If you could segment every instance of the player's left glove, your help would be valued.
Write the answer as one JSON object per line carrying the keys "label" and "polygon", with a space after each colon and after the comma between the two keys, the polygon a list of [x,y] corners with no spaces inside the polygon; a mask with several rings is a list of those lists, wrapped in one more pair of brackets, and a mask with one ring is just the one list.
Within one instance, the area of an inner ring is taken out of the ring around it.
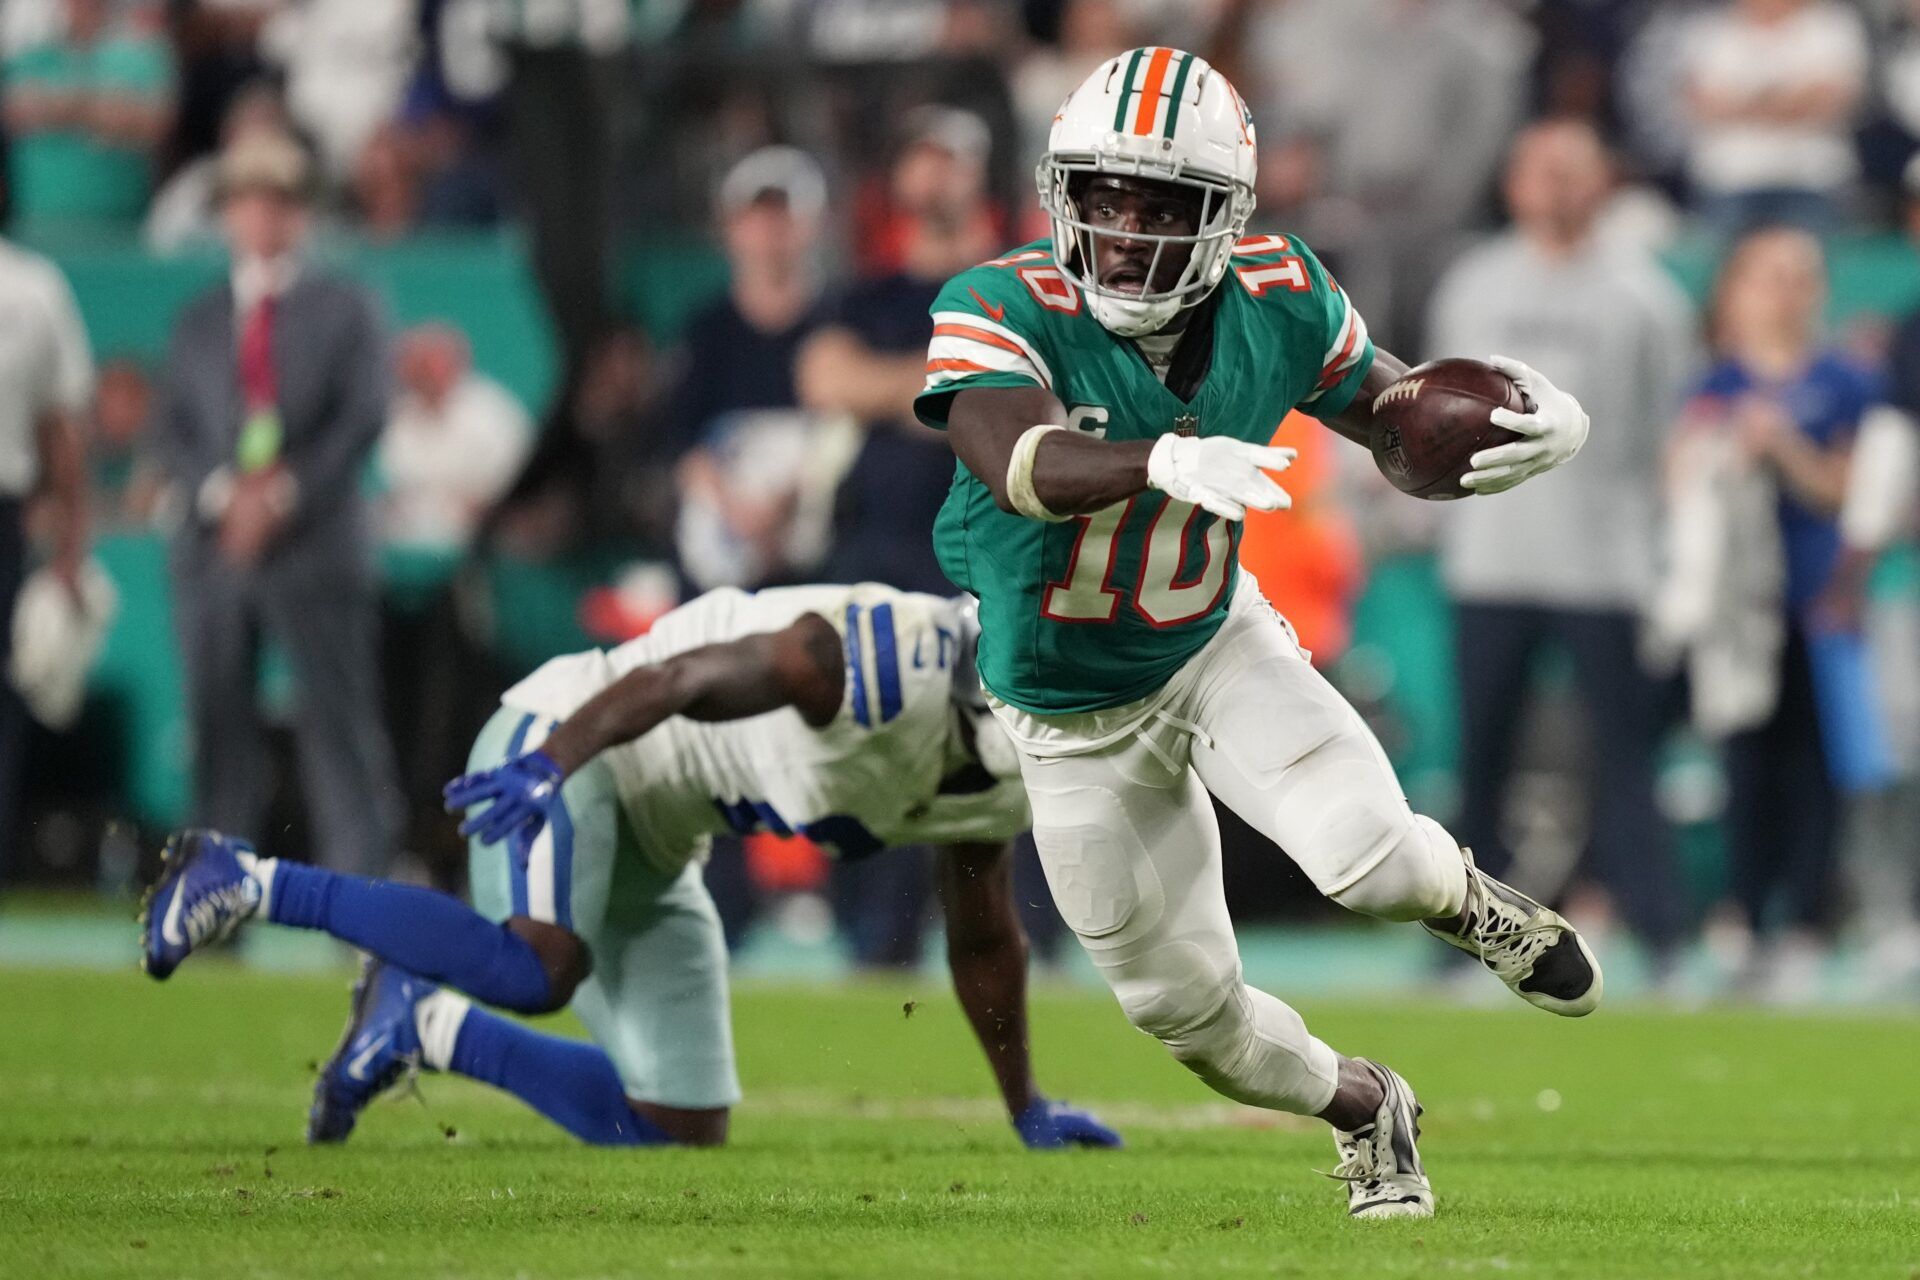
{"label": "player's left glove", "polygon": [[1461,477],[1460,485],[1480,495],[1502,492],[1573,459],[1587,439],[1590,419],[1574,397],[1558,389],[1543,375],[1520,361],[1494,355],[1488,362],[1512,379],[1533,408],[1525,415],[1505,408],[1495,409],[1489,417],[1493,423],[1527,438],[1479,451],[1469,459],[1474,469]]}
{"label": "player's left glove", "polygon": [[533,750],[488,769],[464,775],[447,784],[442,793],[447,812],[469,811],[481,804],[488,806],[477,813],[470,813],[459,828],[461,836],[477,837],[486,844],[498,843],[520,830],[530,840],[539,830],[559,796],[565,775],[558,764],[542,750]]}
{"label": "player's left glove", "polygon": [[1072,1146],[1120,1148],[1123,1144],[1120,1134],[1104,1125],[1089,1113],[1064,1103],[1036,1097],[1012,1122],[1025,1146],[1033,1150],[1057,1150]]}

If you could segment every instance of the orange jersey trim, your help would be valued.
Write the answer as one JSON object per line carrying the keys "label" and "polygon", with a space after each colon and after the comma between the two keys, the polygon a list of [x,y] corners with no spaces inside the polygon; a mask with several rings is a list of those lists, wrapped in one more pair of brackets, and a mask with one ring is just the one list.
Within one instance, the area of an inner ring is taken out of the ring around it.
{"label": "orange jersey trim", "polygon": [[987,330],[961,324],[945,323],[936,325],[933,331],[934,336],[949,336],[958,337],[988,345],[1025,357],[1026,353],[1018,344]]}

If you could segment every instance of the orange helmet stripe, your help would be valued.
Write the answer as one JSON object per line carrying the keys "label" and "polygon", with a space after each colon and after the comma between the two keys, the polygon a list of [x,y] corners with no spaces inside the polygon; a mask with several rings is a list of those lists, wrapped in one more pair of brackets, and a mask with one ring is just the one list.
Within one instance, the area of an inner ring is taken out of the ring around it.
{"label": "orange helmet stripe", "polygon": [[1135,135],[1146,135],[1152,132],[1167,71],[1173,52],[1170,48],[1157,47],[1152,52],[1141,91],[1132,131]]}

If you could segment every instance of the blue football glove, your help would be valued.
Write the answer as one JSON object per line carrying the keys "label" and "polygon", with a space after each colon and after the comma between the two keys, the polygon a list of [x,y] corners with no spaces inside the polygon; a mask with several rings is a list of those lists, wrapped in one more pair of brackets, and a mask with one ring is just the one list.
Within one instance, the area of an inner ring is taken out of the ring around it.
{"label": "blue football glove", "polygon": [[1032,1150],[1058,1150],[1071,1146],[1118,1148],[1124,1145],[1121,1136],[1101,1123],[1091,1114],[1062,1102],[1037,1098],[1012,1120],[1016,1130],[1025,1146]]}
{"label": "blue football glove", "polygon": [[[487,844],[502,842],[518,831],[529,841],[540,831],[559,796],[565,776],[556,762],[543,751],[535,750],[508,760],[492,768],[468,774],[449,782],[442,792],[447,812],[469,811],[459,830],[463,836],[476,837]],[[486,807],[476,814],[470,811],[484,803]]]}

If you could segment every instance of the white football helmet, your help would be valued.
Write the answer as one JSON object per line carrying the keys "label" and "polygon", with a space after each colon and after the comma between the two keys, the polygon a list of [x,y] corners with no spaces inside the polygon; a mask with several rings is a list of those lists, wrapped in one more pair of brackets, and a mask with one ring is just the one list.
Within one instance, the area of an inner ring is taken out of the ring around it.
{"label": "white football helmet", "polygon": [[[1035,171],[1041,205],[1050,218],[1058,268],[1082,291],[1095,318],[1112,333],[1133,338],[1159,331],[1181,311],[1204,300],[1222,278],[1255,204],[1256,140],[1250,113],[1230,83],[1199,56],[1165,47],[1134,48],[1103,64],[1067,98],[1052,125],[1048,149]],[[1096,230],[1082,216],[1069,187],[1082,174],[1139,176],[1199,189],[1202,198],[1197,234],[1177,236],[1138,232],[1125,238],[1154,245],[1146,285],[1151,286],[1162,256],[1173,246],[1191,245],[1190,258],[1173,287],[1134,294],[1102,288],[1095,275],[1092,250],[1096,236],[1114,234]]]}

